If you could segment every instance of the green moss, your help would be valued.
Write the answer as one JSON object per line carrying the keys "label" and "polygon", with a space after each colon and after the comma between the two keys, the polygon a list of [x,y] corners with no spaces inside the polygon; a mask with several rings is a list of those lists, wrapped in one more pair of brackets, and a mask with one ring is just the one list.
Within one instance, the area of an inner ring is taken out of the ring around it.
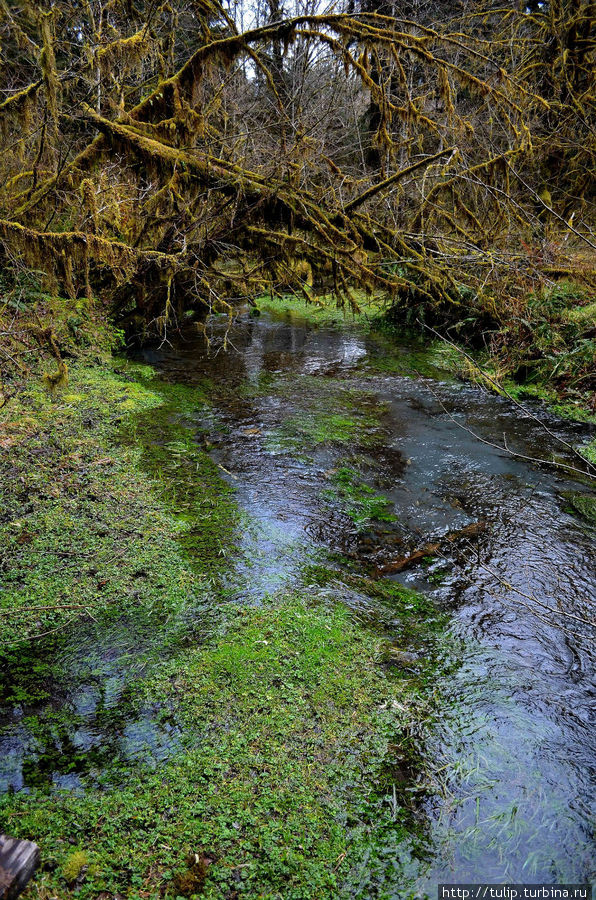
{"label": "green moss", "polygon": [[568,502],[570,512],[581,517],[591,525],[596,526],[596,496],[586,494],[572,493],[567,493],[565,496]]}
{"label": "green moss", "polygon": [[[391,896],[407,884],[425,836],[413,815],[408,791],[395,790],[395,770],[416,771],[421,761],[409,737],[435,714],[429,691],[439,661],[434,653],[412,673],[383,666],[383,640],[328,597],[342,597],[342,584],[387,607],[392,622],[402,621],[401,644],[426,640],[438,621],[431,603],[393,582],[379,582],[331,569],[322,578],[340,589],[316,592],[306,571],[304,592],[297,596],[261,597],[258,609],[225,606],[228,564],[242,520],[232,490],[201,446],[201,421],[216,417],[209,405],[213,384],[169,385],[155,380],[150,368],[117,361],[89,364],[82,359],[72,362],[70,388],[52,399],[33,381],[0,414],[0,439],[10,444],[0,488],[5,515],[0,528],[3,578],[0,597],[3,656],[2,701],[19,710],[31,740],[23,771],[28,793],[6,794],[0,801],[3,828],[20,837],[36,837],[46,864],[31,893],[94,900],[102,893],[171,898],[200,891],[207,898],[283,896],[289,900]],[[278,433],[296,453],[324,442],[361,443],[379,440],[384,409],[371,396],[337,380],[311,379],[308,407],[297,401],[287,430]],[[386,503],[347,469],[334,486],[355,513],[387,515]],[[90,719],[78,710],[73,686],[98,693],[91,730],[102,742],[84,745]],[[144,752],[146,727],[167,738],[167,754]],[[54,632],[40,643],[25,643],[27,632]],[[123,738],[134,744],[132,758],[123,753]],[[80,849],[92,846],[92,865]],[[38,609],[63,604],[83,609]],[[272,385],[280,393],[294,389]]]}
{"label": "green moss", "polygon": [[[286,417],[282,424],[267,435],[266,446],[271,452],[288,451],[296,453],[309,452],[312,448],[326,443],[343,444],[355,443],[362,446],[378,443],[382,435],[381,423],[386,407],[377,401],[373,394],[350,389],[339,379],[326,380],[313,378],[301,380],[302,392],[294,401],[296,411]],[[287,383],[279,390],[282,396],[288,389]]]}
{"label": "green moss", "polygon": [[398,735],[407,731],[422,713],[421,695],[404,678],[396,678],[376,664],[382,646],[378,638],[354,623],[344,607],[307,604],[297,598],[287,597],[265,608],[240,611],[226,634],[211,646],[187,650],[155,670],[145,686],[146,699],[170,697],[177,707],[184,730],[200,735],[200,741],[155,772],[134,773],[118,791],[90,793],[84,796],[35,794],[3,798],[3,820],[12,834],[36,836],[45,858],[55,858],[59,868],[39,874],[37,890],[63,893],[57,879],[68,859],[64,841],[92,835],[96,865],[77,892],[81,900],[105,891],[156,896],[165,885],[166,896],[175,896],[184,858],[191,851],[212,861],[205,873],[204,896],[221,899],[240,886],[245,897],[328,898],[369,896],[360,879],[378,879],[379,896],[403,885],[403,864],[383,865],[384,854],[399,846],[399,859],[407,861],[411,820],[406,806],[396,805],[392,790],[385,791],[385,773],[402,759]]}
{"label": "green moss", "polygon": [[71,885],[78,879],[81,874],[83,869],[89,865],[89,857],[86,851],[76,851],[68,856],[62,867],[62,876],[66,882]]}
{"label": "green moss", "polygon": [[596,466],[596,438],[590,442],[586,444],[581,445],[578,449],[583,456],[590,462]]}
{"label": "green moss", "polygon": [[390,510],[391,505],[389,500],[385,497],[376,493],[373,489],[363,482],[356,471],[344,466],[337,469],[330,477],[334,487],[323,492],[323,496],[331,500],[339,503],[342,509],[359,527],[363,527],[372,520],[388,522],[396,522],[396,517]]}
{"label": "green moss", "polygon": [[257,308],[279,317],[288,318],[296,324],[307,323],[311,325],[330,326],[348,323],[367,323],[372,316],[378,315],[382,304],[381,298],[369,297],[362,291],[354,291],[353,295],[358,311],[347,306],[339,307],[331,295],[321,295],[315,302],[307,303],[304,298],[292,294],[276,295],[264,295],[256,299]]}
{"label": "green moss", "polygon": [[171,397],[165,402],[155,383],[140,382],[147,370],[120,365],[117,372],[103,365],[90,366],[75,362],[71,367],[71,392],[52,401],[37,384],[31,384],[0,413],[0,429],[12,452],[2,457],[8,470],[1,485],[4,522],[0,526],[3,573],[0,608],[11,613],[0,618],[4,642],[24,638],[29,630],[56,630],[61,624],[86,614],[116,616],[134,612],[135,617],[166,615],[198,602],[199,584],[178,546],[201,543],[201,557],[193,555],[193,565],[200,575],[211,574],[221,563],[221,550],[231,544],[236,519],[229,487],[218,476],[212,461],[194,443],[192,430],[181,422],[184,410],[170,423]]}

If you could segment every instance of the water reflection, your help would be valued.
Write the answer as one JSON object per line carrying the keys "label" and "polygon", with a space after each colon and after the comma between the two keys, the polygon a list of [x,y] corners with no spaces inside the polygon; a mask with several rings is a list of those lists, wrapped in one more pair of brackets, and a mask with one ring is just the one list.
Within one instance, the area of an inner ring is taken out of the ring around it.
{"label": "water reflection", "polygon": [[[241,550],[228,575],[244,604],[286,585],[299,584],[305,560],[334,552],[368,570],[481,520],[487,525],[474,542],[440,543],[442,558],[429,567],[417,566],[400,576],[405,583],[430,591],[452,615],[452,632],[462,658],[437,687],[445,701],[427,750],[435,776],[425,810],[432,823],[431,858],[418,886],[432,894],[438,881],[584,881],[594,876],[594,821],[596,794],[594,630],[585,620],[595,618],[595,532],[566,510],[566,493],[589,488],[568,478],[499,453],[456,425],[459,421],[489,441],[502,441],[526,456],[550,456],[553,440],[534,419],[525,417],[507,401],[452,382],[403,377],[377,365],[388,351],[358,329],[309,328],[305,321],[244,317],[229,332],[227,322],[213,322],[210,353],[201,338],[188,332],[177,346],[147,351],[146,358],[170,381],[213,381],[212,409],[196,411],[196,433],[232,484],[246,517]],[[85,647],[84,672],[61,701],[70,711],[71,727],[66,734],[49,715],[40,733],[13,708],[1,739],[0,788],[24,789],[39,770],[54,789],[81,790],[82,778],[101,774],[102,752],[156,766],[178,747],[179,736],[166,711],[130,706],[126,693],[127,652],[108,634],[92,653],[90,640],[71,647],[72,660]],[[333,498],[334,477],[342,467],[386,499],[396,519],[362,529]],[[357,590],[343,588],[340,598],[361,615],[371,602]],[[582,429],[548,419],[548,425],[574,444]],[[81,763],[65,772],[57,760],[67,752]],[[230,349],[223,353],[224,333]]]}

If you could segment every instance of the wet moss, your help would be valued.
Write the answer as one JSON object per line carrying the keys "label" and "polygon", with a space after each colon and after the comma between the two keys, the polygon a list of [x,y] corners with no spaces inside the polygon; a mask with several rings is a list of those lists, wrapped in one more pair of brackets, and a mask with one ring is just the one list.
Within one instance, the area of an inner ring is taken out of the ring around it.
{"label": "wet moss", "polygon": [[[203,740],[153,771],[133,772],[118,791],[90,792],[84,795],[34,793],[4,798],[1,811],[7,828],[16,835],[35,834],[46,856],[57,860],[57,869],[39,874],[37,890],[72,896],[60,885],[60,874],[68,864],[68,840],[93,841],[94,865],[76,891],[81,900],[105,891],[136,894],[141,888],[151,896],[191,885],[182,861],[191,851],[211,863],[200,871],[205,897],[223,897],[239,888],[246,897],[281,894],[288,898],[332,898],[365,896],[358,889],[365,857],[367,878],[374,872],[380,891],[391,892],[404,882],[404,864],[415,866],[417,840],[386,776],[392,767],[407,765],[394,737],[407,732],[416,718],[422,690],[379,667],[380,638],[353,622],[347,609],[312,596],[307,603],[298,596],[284,596],[260,609],[240,610],[224,635],[207,647],[186,650],[154,670],[144,686],[145,700],[169,697],[178,708],[183,729],[202,730]],[[391,868],[380,864],[389,846],[401,848]]]}
{"label": "wet moss", "polygon": [[572,493],[566,493],[565,495],[568,504],[568,508],[571,513],[580,517],[591,525],[596,526],[596,496],[588,494]]}
{"label": "wet moss", "polygon": [[237,518],[231,491],[210,458],[197,446],[195,425],[187,417],[202,397],[174,388],[164,397],[148,368],[119,363],[114,367],[74,363],[71,367],[70,393],[51,399],[39,385],[31,384],[0,413],[0,430],[11,452],[3,455],[1,539],[3,576],[0,607],[6,611],[0,620],[5,642],[35,632],[59,629],[63,623],[90,615],[121,616],[134,610],[136,620],[145,615],[168,617],[177,609],[196,602],[200,587],[180,550],[180,545],[197,545],[196,528],[200,528],[202,557],[190,553],[196,574],[211,575],[217,568],[224,548],[231,546]]}
{"label": "wet moss", "polygon": [[391,510],[391,502],[385,497],[377,493],[361,479],[357,472],[345,465],[330,473],[330,481],[334,484],[332,488],[323,491],[323,496],[339,505],[344,513],[361,529],[373,520],[379,522],[394,522],[398,519]]}
{"label": "wet moss", "polygon": [[192,387],[179,384],[153,383],[153,387],[160,390],[163,402],[148,415],[143,412],[137,413],[118,434],[122,443],[136,448],[138,455],[138,467],[151,478],[154,491],[175,515],[178,523],[178,542],[191,562],[204,574],[213,575],[222,568],[226,555],[233,549],[235,532],[239,521],[238,509],[235,503],[233,489],[221,476],[221,471],[201,446],[202,431],[197,418],[206,404],[206,385]]}
{"label": "wet moss", "polygon": [[[272,452],[308,453],[317,446],[325,444],[371,446],[380,442],[383,436],[382,419],[387,408],[371,394],[351,389],[339,379],[304,379],[303,390],[294,400],[294,411],[284,419],[283,423],[267,435],[266,446]],[[308,404],[304,403],[303,397],[308,397]],[[288,385],[284,384],[284,391],[288,391]]]}
{"label": "wet moss", "polygon": [[163,709],[144,709],[132,687],[157,658],[167,657],[181,642],[196,641],[213,622],[204,607],[225,562],[224,555],[233,544],[238,518],[231,490],[196,441],[196,424],[192,417],[205,402],[203,390],[183,390],[156,382],[150,369],[120,360],[93,363],[81,359],[72,363],[70,392],[51,398],[33,381],[0,412],[0,428],[11,453],[2,455],[0,546],[1,711],[10,734],[20,735],[0,772],[1,785],[47,792],[61,787],[77,790],[85,784],[120,784],[135,765],[153,765],[176,750],[175,727],[162,721]]}

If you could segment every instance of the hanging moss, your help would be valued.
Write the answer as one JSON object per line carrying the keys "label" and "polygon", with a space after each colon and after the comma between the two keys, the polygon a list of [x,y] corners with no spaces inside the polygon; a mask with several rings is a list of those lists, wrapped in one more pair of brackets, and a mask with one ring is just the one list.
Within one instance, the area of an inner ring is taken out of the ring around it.
{"label": "hanging moss", "polygon": [[52,30],[53,26],[53,11],[40,14],[40,28],[42,40],[42,49],[40,55],[40,63],[48,107],[56,132],[58,128],[60,84],[57,71]]}

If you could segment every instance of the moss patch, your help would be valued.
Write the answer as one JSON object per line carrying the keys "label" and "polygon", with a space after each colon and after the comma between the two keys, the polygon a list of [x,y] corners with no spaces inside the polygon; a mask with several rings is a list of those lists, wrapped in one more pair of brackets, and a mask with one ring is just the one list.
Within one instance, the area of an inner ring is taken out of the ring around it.
{"label": "moss patch", "polygon": [[587,494],[571,493],[564,494],[568,503],[569,511],[585,520],[591,525],[596,526],[596,496]]}
{"label": "moss patch", "polygon": [[356,471],[348,467],[343,466],[332,472],[330,477],[333,487],[323,492],[323,496],[339,504],[346,515],[353,520],[357,526],[362,527],[372,520],[388,522],[396,522],[396,516],[390,511],[391,507],[390,501],[385,497],[375,492],[371,487],[364,483]]}
{"label": "moss patch", "polygon": [[[289,388],[287,382],[279,388],[279,396],[286,396],[289,402],[293,402],[293,410],[279,427],[268,433],[266,441],[267,449],[273,452],[307,453],[320,444],[355,444],[365,446],[379,443],[383,436],[382,419],[386,407],[377,401],[373,394],[352,389],[340,379],[304,378],[301,382],[301,391],[297,396],[294,387]],[[288,395],[288,389],[295,392]]]}
{"label": "moss patch", "polygon": [[[40,896],[72,896],[64,874],[71,856],[68,841],[92,845],[94,866],[86,874],[76,894],[83,900],[103,890],[147,897],[176,896],[191,852],[203,859],[204,897],[224,898],[235,892],[245,897],[326,898],[369,896],[371,880],[382,894],[402,885],[411,825],[409,810],[398,803],[384,776],[404,752],[398,736],[406,733],[424,705],[420,689],[378,667],[381,640],[352,622],[347,611],[340,606],[312,605],[292,596],[265,608],[240,611],[225,635],[210,647],[185,651],[155,671],[144,689],[147,699],[168,696],[175,701],[184,729],[201,734],[199,745],[178,755],[154,773],[132,774],[120,790],[83,795],[37,795],[3,798],[3,824],[13,835],[35,835],[50,866],[38,876],[36,890]],[[400,847],[389,866],[385,853]]]}
{"label": "moss patch", "polygon": [[[170,616],[172,611],[193,602],[195,575],[178,551],[178,544],[200,544],[200,557],[193,555],[202,576],[210,575],[221,563],[221,549],[230,544],[237,519],[230,490],[207,455],[199,449],[187,412],[173,388],[166,398],[144,367],[91,365],[76,361],[72,366],[68,392],[52,397],[33,381],[0,412],[0,434],[2,442],[2,519],[0,523],[2,579],[0,628],[5,642],[25,638],[28,634],[54,630],[79,617],[93,614]],[[187,404],[205,402],[199,393],[186,389]]]}
{"label": "moss patch", "polygon": [[307,303],[304,298],[291,294],[286,294],[273,296],[269,294],[258,297],[255,302],[257,310],[265,310],[271,314],[290,319],[297,324],[303,323],[311,325],[330,326],[348,323],[366,323],[373,317],[378,315],[383,302],[379,298],[369,297],[362,291],[353,291],[354,307],[350,309],[346,306],[338,307],[336,301],[329,295],[322,295],[311,303]]}

